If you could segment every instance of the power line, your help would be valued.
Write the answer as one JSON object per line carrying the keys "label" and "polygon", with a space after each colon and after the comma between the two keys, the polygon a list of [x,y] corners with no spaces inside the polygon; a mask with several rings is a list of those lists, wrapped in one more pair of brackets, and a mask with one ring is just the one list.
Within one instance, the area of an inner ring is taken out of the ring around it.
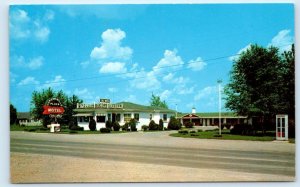
{"label": "power line", "polygon": [[[81,78],[75,79],[71,79],[62,81],[50,82],[39,84],[31,84],[21,85],[15,84],[17,85],[10,85],[13,86],[40,86],[50,84],[57,84],[70,82],[74,82],[79,81],[96,79],[100,78],[119,77],[123,75],[128,75],[141,72],[148,72],[143,69],[135,71],[121,73],[110,75],[102,75],[90,77]],[[149,71],[162,69],[166,68],[170,68],[180,66],[179,68],[185,68],[187,69],[168,71],[168,73],[180,71],[189,69],[189,67],[188,66],[184,67],[184,65],[194,64],[199,62],[197,61],[194,62],[187,63],[185,64],[177,64],[164,66],[153,68],[150,70]],[[242,54],[233,54],[235,55],[230,55],[212,58],[204,60],[201,61],[203,62],[208,62],[222,59],[226,58],[233,57],[241,55]],[[123,81],[128,81],[138,79],[145,78],[148,76],[145,76],[141,77],[136,77],[132,79],[127,79]],[[278,46],[278,48],[286,46],[292,45],[292,42],[291,44],[281,45],[283,46]],[[162,75],[166,75],[164,74],[156,74],[156,76]],[[212,63],[208,63],[210,64],[214,64],[213,61]],[[120,82],[118,81],[113,81],[116,82]]]}

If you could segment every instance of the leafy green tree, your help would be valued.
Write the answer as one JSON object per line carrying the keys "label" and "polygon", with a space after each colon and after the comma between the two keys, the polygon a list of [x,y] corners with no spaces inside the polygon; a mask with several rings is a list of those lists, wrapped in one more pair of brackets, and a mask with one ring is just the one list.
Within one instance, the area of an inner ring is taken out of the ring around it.
{"label": "leafy green tree", "polygon": [[291,50],[287,51],[286,51],[281,55],[281,59],[283,67],[281,69],[282,81],[279,82],[279,85],[280,89],[279,89],[281,96],[280,94],[281,103],[283,111],[281,112],[288,114],[293,118],[295,117],[295,54],[294,43],[291,48]]}
{"label": "leafy green tree", "polygon": [[63,118],[66,119],[64,120],[70,124],[71,123],[72,123],[77,125],[77,121],[74,119],[73,115],[74,115],[77,113],[73,110],[76,109],[77,105],[77,103],[82,103],[83,101],[77,96],[73,94],[72,96],[68,97],[66,101],[64,103],[65,113],[64,111]]}
{"label": "leafy green tree", "polygon": [[17,123],[17,111],[15,107],[11,104],[10,105],[10,125],[12,125]]}
{"label": "leafy green tree", "polygon": [[173,116],[171,116],[168,124],[168,129],[173,130],[179,130],[180,129],[182,125],[178,119],[177,119]]}
{"label": "leafy green tree", "polygon": [[150,99],[150,106],[154,106],[168,109],[168,106],[166,102],[161,100],[159,96],[155,96],[152,92],[152,95]]}
{"label": "leafy green tree", "polygon": [[70,123],[73,119],[73,115],[75,114],[74,109],[76,108],[77,104],[78,103],[82,103],[82,99],[81,101],[76,95],[71,95],[73,96],[69,97],[61,90],[57,92],[53,91],[50,87],[48,89],[40,91],[35,91],[32,93],[31,108],[31,114],[35,117],[33,118],[38,119],[43,121],[43,125],[45,126],[50,123],[51,123],[51,118],[47,115],[43,115],[43,106],[47,104],[48,100],[52,98],[58,98],[63,106],[65,110],[65,112],[63,115],[62,119],[59,119],[58,121],[65,124]]}
{"label": "leafy green tree", "polygon": [[250,117],[255,116],[260,116],[262,120],[262,125],[269,124],[271,119],[273,118],[275,114],[289,112],[289,114],[294,114],[294,110],[288,106],[294,106],[294,100],[287,97],[295,98],[294,91],[294,64],[293,53],[292,51],[286,52],[282,55],[279,54],[278,48],[272,47],[266,48],[256,45],[251,45],[249,49],[241,54],[238,59],[234,60],[233,68],[231,74],[230,83],[225,88],[226,100],[225,107],[236,112],[241,115],[246,115]]}

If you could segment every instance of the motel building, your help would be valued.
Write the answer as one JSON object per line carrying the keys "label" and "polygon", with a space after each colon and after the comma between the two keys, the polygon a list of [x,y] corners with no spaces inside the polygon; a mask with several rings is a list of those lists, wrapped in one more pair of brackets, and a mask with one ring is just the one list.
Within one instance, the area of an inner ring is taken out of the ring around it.
{"label": "motel building", "polygon": [[141,130],[142,125],[149,125],[150,121],[153,120],[158,124],[160,119],[162,119],[164,123],[164,127],[167,127],[171,116],[175,116],[176,111],[159,107],[147,106],[137,104],[129,102],[122,102],[114,104],[110,103],[110,99],[100,99],[100,103],[88,104],[82,104],[78,103],[75,111],[77,114],[73,115],[77,118],[78,126],[85,128],[83,130],[89,130],[89,121],[93,118],[96,122],[96,129],[98,130],[105,127],[105,122],[109,120],[113,122],[117,121],[121,126],[133,119],[137,120],[137,130]]}
{"label": "motel building", "polygon": [[[219,124],[219,113],[217,112],[203,113],[196,113],[196,109],[194,108],[193,108],[191,113],[180,113],[176,114],[176,118],[181,121],[183,125],[189,121],[193,123],[196,126],[218,126]],[[247,118],[246,116],[239,116],[235,113],[231,112],[222,112],[221,115],[221,124],[229,124],[233,125],[240,124],[252,124],[252,120]]]}
{"label": "motel building", "polygon": [[[84,104],[78,103],[75,112],[78,113],[73,116],[77,118],[78,126],[85,128],[83,130],[89,130],[89,121],[93,118],[96,122],[96,129],[98,130],[105,127],[105,122],[109,120],[113,122],[117,121],[121,126],[128,122],[133,118],[137,121],[137,130],[141,130],[142,125],[149,125],[150,121],[153,120],[158,124],[160,119],[162,119],[164,123],[164,127],[167,127],[171,116],[175,116],[183,125],[189,121],[193,122],[195,126],[209,126],[218,125],[219,121],[219,113],[196,113],[196,109],[194,107],[191,113],[178,113],[174,110],[151,106],[146,106],[129,102],[123,102],[112,104],[109,99],[100,99],[100,103],[88,104]],[[245,124],[250,122],[246,116],[238,116],[234,113],[230,112],[223,112],[221,115],[221,124]]]}

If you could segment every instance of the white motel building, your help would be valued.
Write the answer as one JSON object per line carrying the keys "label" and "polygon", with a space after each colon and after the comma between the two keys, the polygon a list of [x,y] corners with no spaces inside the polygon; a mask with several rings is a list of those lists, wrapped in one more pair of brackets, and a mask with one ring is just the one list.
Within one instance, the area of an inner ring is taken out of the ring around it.
{"label": "white motel building", "polygon": [[[105,127],[105,122],[109,120],[113,122],[117,121],[121,126],[128,122],[133,118],[137,121],[137,130],[141,130],[142,125],[149,125],[150,121],[153,120],[158,124],[160,119],[162,119],[164,123],[164,127],[167,127],[171,116],[176,117],[183,124],[188,121],[192,121],[194,125],[201,126],[207,126],[219,124],[218,123],[219,118],[218,113],[196,113],[195,108],[193,108],[191,113],[178,113],[174,110],[151,106],[146,106],[129,102],[122,102],[114,104],[110,103],[110,99],[101,99],[99,103],[90,104],[86,104],[78,103],[75,111],[77,114],[73,115],[77,118],[78,126],[85,128],[83,130],[89,130],[89,121],[93,118],[96,122],[96,129],[98,130]],[[238,116],[234,113],[230,112],[223,112],[221,119],[223,125],[227,123],[232,124],[249,123],[246,116]]]}
{"label": "white motel building", "polygon": [[161,118],[164,122],[164,127],[167,127],[169,121],[171,116],[175,116],[176,111],[159,107],[147,106],[132,103],[128,102],[123,102],[112,104],[107,99],[106,102],[102,102],[93,104],[77,104],[77,108],[75,110],[76,114],[73,116],[77,117],[78,126],[82,127],[86,130],[89,130],[89,122],[92,118],[97,122],[96,129],[98,130],[105,127],[105,123],[108,119],[113,122],[118,121],[120,125],[124,125],[127,121],[128,123],[133,117],[137,122],[137,130],[141,130],[142,125],[149,125],[150,121],[153,120],[158,124]]}

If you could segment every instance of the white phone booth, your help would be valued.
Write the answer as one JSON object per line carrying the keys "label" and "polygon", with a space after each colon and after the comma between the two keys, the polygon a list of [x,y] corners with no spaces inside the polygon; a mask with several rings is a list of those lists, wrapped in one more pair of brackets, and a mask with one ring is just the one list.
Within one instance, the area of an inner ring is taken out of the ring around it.
{"label": "white phone booth", "polygon": [[276,140],[288,140],[288,115],[276,115]]}

